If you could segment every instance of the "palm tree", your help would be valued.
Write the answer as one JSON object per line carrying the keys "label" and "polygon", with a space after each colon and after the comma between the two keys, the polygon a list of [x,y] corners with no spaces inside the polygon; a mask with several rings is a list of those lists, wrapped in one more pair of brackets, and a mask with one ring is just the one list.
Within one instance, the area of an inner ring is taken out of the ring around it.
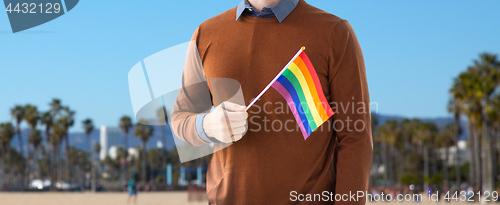
{"label": "palm tree", "polygon": [[[460,118],[462,107],[461,109],[462,105],[461,102],[454,98],[451,98],[448,104],[448,112],[452,113],[454,117],[454,123],[453,121],[454,129],[454,135],[456,135],[452,138],[456,141],[454,143],[456,148],[455,165],[455,183],[457,187],[457,191],[461,190],[460,189],[461,183],[461,174],[460,165],[461,163],[459,145],[460,137],[462,133],[462,129],[460,123]],[[458,96],[461,92],[457,90],[458,91],[455,91]]]}
{"label": "palm tree", "polygon": [[[24,148],[23,141],[20,129],[20,125],[24,118],[24,113],[25,111],[23,106],[19,105],[15,105],[14,108],[11,109],[11,115],[14,120],[15,120],[16,124],[16,131],[18,138],[19,146],[21,155],[24,155],[25,153]],[[25,167],[22,163],[21,168],[21,188],[24,189],[25,185]]]}
{"label": "palm tree", "polygon": [[[54,151],[54,156],[56,159],[56,166],[59,173],[56,174],[59,181],[62,175],[61,150],[60,150],[63,139],[65,140],[65,147],[66,159],[68,159],[69,149],[70,146],[68,132],[70,127],[74,126],[74,118],[75,112],[71,110],[68,106],[63,106],[60,99],[53,99],[50,104],[50,108],[48,112],[44,114],[44,123],[46,126],[46,132],[51,134],[48,135]],[[69,179],[71,174],[70,172],[68,160],[66,160],[66,178]]]}
{"label": "palm tree", "polygon": [[40,116],[36,106],[27,104],[24,108],[24,113],[23,117],[24,119],[30,127],[33,132],[36,128],[40,119]]}
{"label": "palm tree", "polygon": [[428,184],[430,177],[430,172],[429,168],[430,164],[430,159],[437,157],[429,157],[429,150],[435,151],[432,149],[435,143],[434,139],[438,130],[436,124],[429,122],[423,122],[418,119],[414,119],[410,120],[403,120],[403,134],[408,143],[419,145],[415,149],[412,145],[410,148],[412,153],[422,154],[423,164],[423,172],[421,173],[424,179],[424,191],[428,188],[429,184]]}
{"label": "palm tree", "polygon": [[87,137],[87,143],[88,153],[89,157],[90,157],[92,153],[91,148],[90,139],[90,135],[93,131],[94,129],[94,125],[91,119],[90,118],[86,118],[88,119],[83,120],[83,128],[85,133]]}
{"label": "palm tree", "polygon": [[58,117],[62,109],[63,108],[61,104],[61,100],[55,98],[50,102],[49,107],[50,105],[50,109],[49,111],[51,115],[55,118]]}
{"label": "palm tree", "polygon": [[[374,172],[378,173],[378,171],[379,166],[383,164],[383,151],[381,143],[377,140],[376,134],[375,131],[379,123],[377,115],[376,116],[373,112],[371,115],[372,140],[373,142],[373,163],[372,168]],[[370,184],[374,184],[375,177],[370,177]],[[168,158],[166,158],[167,160],[167,164],[168,162]],[[376,175],[379,176],[378,174]]]}
{"label": "palm tree", "polygon": [[468,137],[468,143],[470,152],[469,177],[469,184],[473,187],[479,187],[481,175],[480,169],[481,165],[480,156],[480,149],[479,138],[477,130],[477,125],[480,124],[482,107],[476,93],[477,93],[477,85],[481,84],[479,76],[476,72],[471,72],[471,68],[467,71],[462,73],[455,79],[452,87],[450,90],[451,97],[450,106],[454,111],[456,113],[464,114],[468,119],[467,123]]}
{"label": "palm tree", "polygon": [[94,146],[94,152],[95,152],[97,156],[99,156],[101,149],[101,145],[99,143],[95,143]]}
{"label": "palm tree", "polygon": [[389,120],[382,125],[376,129],[376,134],[377,132],[379,137],[376,142],[380,142],[384,144],[384,148],[387,153],[384,153],[385,157],[385,167],[384,178],[387,180],[397,180],[400,178],[395,175],[396,168],[394,164],[395,160],[397,156],[395,148],[397,146],[398,138],[400,138],[400,131],[398,127],[398,121],[394,120]]}
{"label": "palm tree", "polygon": [[[448,176],[449,170],[449,148],[454,145],[455,139],[457,137],[455,133],[455,125],[452,123],[445,126],[436,137],[437,137],[436,142],[437,147],[442,148],[444,148],[445,152],[445,158],[443,161],[443,185],[449,187],[449,180]],[[458,155],[459,153],[458,146],[456,150],[456,154]]]}
{"label": "palm tree", "polygon": [[[492,139],[495,139],[495,144],[494,142],[496,148],[499,153],[497,154],[500,154],[500,94],[497,94],[491,101],[491,103],[489,115],[489,119],[491,120],[493,132],[497,135]],[[496,156],[497,160],[500,160],[500,157]],[[497,164],[500,164],[498,161]]]}
{"label": "palm tree", "polygon": [[[54,180],[61,180],[62,171],[61,170],[61,155],[60,157],[61,151],[61,143],[66,133],[66,131],[65,124],[63,120],[60,119],[58,120],[52,124],[51,128],[52,132],[50,133],[49,140],[52,146],[53,150],[54,159],[55,163],[55,167]],[[55,185],[55,182],[51,184]]]}
{"label": "palm tree", "polygon": [[[166,107],[165,110],[163,106],[157,110],[157,119],[159,123],[160,126],[159,127],[161,131],[162,144],[163,144],[161,152],[166,155],[167,145],[166,132],[165,128],[166,129],[168,125],[168,116],[166,112]],[[161,161],[163,167],[167,165],[168,163],[168,161],[164,160],[166,161]],[[164,180],[163,180],[164,182],[166,181]]]}
{"label": "palm tree", "polygon": [[53,117],[49,110],[48,112],[41,113],[41,116],[40,121],[42,125],[45,125],[45,131],[46,141],[49,142],[49,137],[51,129],[51,127],[53,123]]}
{"label": "palm tree", "polygon": [[94,182],[95,182],[97,176],[95,173],[95,164],[94,160],[92,156],[92,150],[90,142],[90,135],[93,131],[94,130],[94,126],[92,120],[89,118],[86,119],[82,121],[84,131],[86,135],[87,149],[87,156],[90,162],[91,162],[91,166],[90,170],[91,174],[91,181],[92,179],[91,186],[91,190],[94,191],[96,190],[96,186]]}
{"label": "palm tree", "polygon": [[[413,156],[417,156],[419,151],[419,146],[413,146],[411,145],[416,144],[418,145],[419,143],[418,137],[416,135],[418,124],[421,122],[417,119],[403,119],[401,122],[401,127],[402,137],[405,142],[404,144],[405,146],[405,158],[409,158]],[[417,170],[418,166],[418,163],[407,163],[406,165],[409,170]]]}
{"label": "palm tree", "polygon": [[162,148],[164,152],[166,149],[166,142],[167,144],[166,137],[165,128],[167,127],[168,123],[168,119],[167,114],[164,109],[163,107],[162,107],[157,110],[157,119],[159,123],[161,130],[161,134],[163,146]]}
{"label": "palm tree", "polygon": [[[38,148],[40,145],[42,140],[41,136],[41,132],[40,131],[35,129],[36,130],[31,131],[29,134],[28,142],[33,146],[34,152],[34,156],[35,166],[38,171],[37,165],[38,159],[37,154]],[[35,172],[38,173],[38,172],[39,171]],[[38,177],[40,177],[39,175]]]}
{"label": "palm tree", "polygon": [[144,157],[141,157],[143,161],[142,162],[142,172],[143,176],[142,177],[145,182],[146,180],[146,164],[147,160],[146,151],[146,146],[147,142],[149,139],[153,134],[153,127],[149,125],[147,125],[147,121],[141,120],[136,126],[134,134],[137,137],[141,139],[142,143],[142,156]]}
{"label": "palm tree", "polygon": [[[74,124],[74,118],[75,112],[71,110],[68,106],[62,106],[60,116],[58,120],[58,123],[63,126],[62,127],[63,134],[62,138],[64,139],[65,139],[65,151],[66,159],[69,159],[69,150],[70,146],[69,137],[69,128],[73,126]],[[70,167],[71,166],[71,161],[67,160],[66,161],[66,179],[70,179],[71,177],[71,171]],[[58,142],[62,142],[62,139]]]}
{"label": "palm tree", "polygon": [[[58,117],[54,124],[52,124],[51,142],[58,152],[54,155],[57,157],[57,162],[59,169],[59,181],[62,175],[61,152],[61,143],[64,138],[66,142],[65,147],[66,159],[68,159],[69,149],[69,136],[68,138],[69,129],[74,123],[74,119],[73,119],[75,112],[70,110],[68,107],[62,107],[60,113],[53,113],[58,116]],[[68,160],[66,160],[66,179],[70,179],[70,172]]]}
{"label": "palm tree", "polygon": [[[49,104],[50,108],[45,117],[49,117],[46,119],[51,120],[46,125],[47,141],[51,141],[50,142],[52,148],[55,165],[55,169],[53,170],[54,176],[54,180],[61,180],[60,158],[60,146],[64,137],[64,130],[63,126],[61,122],[57,122],[60,117],[62,109],[61,100],[54,98]],[[52,129],[53,133],[48,134]],[[53,185],[56,183],[52,183]]]}
{"label": "palm tree", "polygon": [[47,154],[46,146],[42,145],[39,146],[39,152],[41,157],[42,158],[37,161],[38,167],[38,171],[37,175],[41,178],[45,178],[49,177],[51,181],[50,175],[50,171],[49,171],[51,166],[50,161],[50,155]]}
{"label": "palm tree", "polygon": [[482,168],[482,191],[493,191],[495,185],[494,180],[495,170],[496,166],[493,159],[493,147],[492,138],[490,134],[491,121],[489,118],[488,110],[491,103],[491,98],[500,84],[500,61],[498,61],[497,56],[489,53],[484,53],[480,55],[479,60],[475,60],[472,69],[479,73],[481,83],[476,91],[477,98],[479,99],[483,109],[481,110],[482,118],[482,124],[477,128],[482,130],[481,144]]}
{"label": "palm tree", "polygon": [[[23,118],[27,123],[31,129],[30,133],[27,135],[31,135],[36,129],[36,125],[37,127],[40,117],[37,109],[38,108],[32,105],[28,104],[24,107],[24,113]],[[36,150],[34,146],[34,153],[35,153],[33,157],[36,163],[37,158],[36,160],[37,155],[36,154]],[[33,134],[35,135],[40,135],[39,131],[38,133]],[[28,172],[29,172],[31,168],[29,166],[28,168]]]}
{"label": "palm tree", "polygon": [[[127,151],[128,154],[129,145],[128,138],[128,134],[130,130],[132,127],[132,121],[130,117],[128,116],[122,116],[121,119],[120,117],[119,126],[122,130],[124,134],[124,140],[125,148]],[[126,159],[125,161],[124,167],[125,173],[124,178],[127,179],[128,171],[128,163]]]}
{"label": "palm tree", "polygon": [[[0,167],[2,167],[3,168],[2,173],[5,173],[5,164],[4,166],[5,159],[9,159],[10,157],[10,143],[15,134],[15,130],[12,124],[10,123],[3,123],[1,124],[0,125]],[[12,178],[12,171],[11,172],[10,170],[8,179]],[[4,187],[2,186],[4,185],[0,184],[0,188]]]}
{"label": "palm tree", "polygon": [[453,95],[450,101],[454,112],[466,115],[468,118],[469,144],[471,144],[471,169],[470,182],[474,187],[481,188],[485,191],[490,191],[494,189],[494,170],[496,166],[493,159],[492,137],[490,135],[492,121],[489,118],[488,110],[490,110],[492,97],[500,84],[500,63],[496,55],[484,53],[480,55],[478,60],[474,60],[474,64],[456,78],[450,92]]}
{"label": "palm tree", "polygon": [[[96,165],[98,165],[96,161],[95,161],[93,157],[92,158],[92,163],[93,167],[92,171],[93,175],[92,180],[92,191],[96,192],[97,183],[97,179],[99,175],[99,174],[95,173],[97,172]],[[94,151],[98,157],[101,150],[101,145],[99,143],[95,143],[94,146]]]}
{"label": "palm tree", "polygon": [[[53,153],[55,153],[55,147],[53,146],[49,146],[47,145],[52,145],[51,140],[51,129],[54,122],[53,120],[54,120],[50,110],[46,112],[42,112],[40,121],[42,125],[45,125],[45,130],[46,144],[48,147],[52,152]],[[56,178],[55,173],[57,173],[53,171],[56,169],[50,169],[48,176],[49,177],[49,181],[53,182],[53,178],[54,180]],[[55,167],[54,166],[52,163],[55,161],[50,158],[55,157],[55,155],[54,155],[51,157],[49,153],[48,162],[51,167]]]}
{"label": "palm tree", "polygon": [[70,109],[69,107],[65,106],[64,105],[63,110],[65,114],[61,119],[62,119],[64,123],[63,122],[66,131],[65,136],[64,136],[66,140],[66,151],[69,151],[70,144],[69,139],[68,132],[69,128],[73,126],[74,124],[74,118],[75,112],[71,110]]}

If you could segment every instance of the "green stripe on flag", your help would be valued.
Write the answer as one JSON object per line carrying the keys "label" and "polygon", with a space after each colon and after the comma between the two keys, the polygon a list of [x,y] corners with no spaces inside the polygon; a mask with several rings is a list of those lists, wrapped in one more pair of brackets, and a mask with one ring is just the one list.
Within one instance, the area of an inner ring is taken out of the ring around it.
{"label": "green stripe on flag", "polygon": [[[311,112],[309,108],[309,104],[308,104],[302,89],[299,82],[294,74],[288,69],[287,69],[283,72],[283,76],[285,76],[294,87],[295,90],[301,102],[301,107],[302,107],[308,121],[309,126],[310,124],[311,131],[314,131],[317,127]],[[300,112],[300,110],[297,111]]]}

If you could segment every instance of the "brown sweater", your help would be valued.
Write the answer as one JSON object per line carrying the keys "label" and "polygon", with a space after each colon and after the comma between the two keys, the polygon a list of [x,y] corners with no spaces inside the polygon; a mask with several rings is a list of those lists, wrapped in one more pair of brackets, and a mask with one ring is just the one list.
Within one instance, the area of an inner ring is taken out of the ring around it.
{"label": "brown sweater", "polygon": [[[280,24],[276,18],[258,18],[244,14],[236,21],[236,8],[231,9],[202,23],[193,35],[208,83],[207,93],[190,96],[211,99],[211,104],[203,104],[196,100],[184,100],[176,105],[172,118],[174,131],[181,139],[195,146],[200,146],[206,143],[196,136],[195,119],[197,114],[207,110],[225,100],[211,94],[215,92],[210,79],[221,78],[229,78],[239,81],[244,95],[245,105],[249,103],[276,75],[303,45],[317,72],[326,98],[331,104],[336,114],[304,140],[294,118],[282,96],[275,89],[270,89],[249,111],[249,130],[240,141],[212,155],[207,175],[207,193],[210,204],[295,204],[294,200],[299,194],[321,194],[325,191],[341,195],[367,190],[372,158],[372,143],[370,121],[369,98],[363,56],[355,34],[347,21],[312,6],[301,0],[293,12]],[[337,204],[365,204],[365,197],[357,201],[338,201]],[[189,98],[186,90],[181,90],[178,98]],[[189,73],[184,73],[184,78],[188,78]],[[317,204],[319,199],[317,195],[315,199]]]}

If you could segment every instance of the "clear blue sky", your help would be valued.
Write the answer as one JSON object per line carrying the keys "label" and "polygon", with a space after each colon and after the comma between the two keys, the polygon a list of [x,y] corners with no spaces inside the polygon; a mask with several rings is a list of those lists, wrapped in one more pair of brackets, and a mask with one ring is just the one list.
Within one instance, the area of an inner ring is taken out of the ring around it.
{"label": "clear blue sky", "polygon": [[[47,109],[49,101],[56,96],[77,112],[77,124],[73,130],[80,130],[81,119],[88,117],[94,119],[96,125],[117,125],[119,117],[125,114],[133,115],[128,89],[127,74],[133,65],[148,56],[166,48],[188,41],[196,27],[205,20],[237,5],[240,0],[133,1],[109,1],[83,0],[69,13],[44,25],[16,34],[11,34],[7,14],[0,10],[0,122],[10,121],[9,110],[13,105],[31,103],[43,110]],[[379,104],[379,113],[412,117],[436,117],[447,116],[446,107],[449,89],[453,78],[466,68],[479,53],[487,51],[500,54],[500,0],[469,1],[439,0],[404,1],[396,0],[364,1],[358,0],[330,1],[320,0],[307,0],[308,3],[348,20],[356,32],[364,53],[371,99]]]}

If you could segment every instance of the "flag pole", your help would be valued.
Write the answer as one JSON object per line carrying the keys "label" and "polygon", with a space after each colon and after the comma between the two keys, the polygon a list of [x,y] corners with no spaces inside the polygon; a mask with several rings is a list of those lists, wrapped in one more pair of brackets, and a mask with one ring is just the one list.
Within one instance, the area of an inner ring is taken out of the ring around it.
{"label": "flag pole", "polygon": [[291,64],[305,49],[304,45],[286,65],[275,77],[259,94],[255,99],[250,102],[245,111],[248,111],[255,103],[272,85],[281,75]]}

